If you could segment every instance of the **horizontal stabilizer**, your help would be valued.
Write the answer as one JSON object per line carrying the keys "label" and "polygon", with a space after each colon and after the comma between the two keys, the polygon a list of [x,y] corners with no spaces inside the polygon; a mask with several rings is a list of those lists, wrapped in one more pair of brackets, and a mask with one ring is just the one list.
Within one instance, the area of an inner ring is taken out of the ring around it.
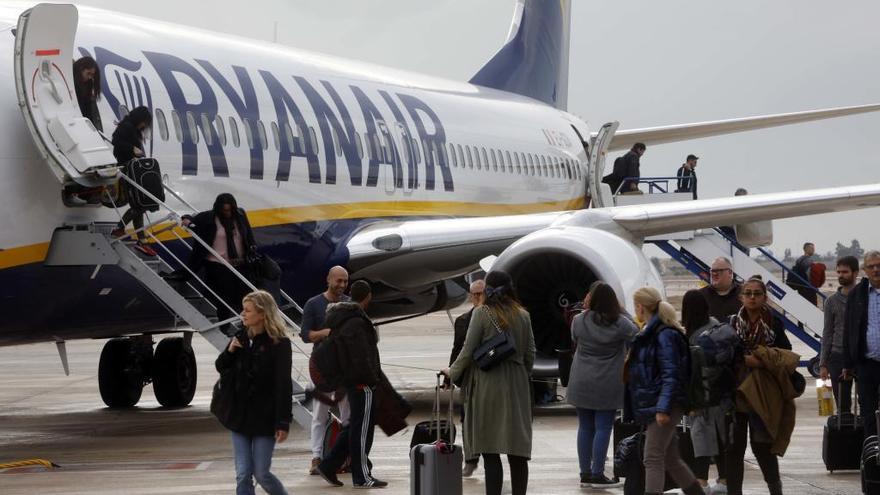
{"label": "horizontal stabilizer", "polygon": [[637,142],[642,142],[648,145],[654,145],[760,129],[851,115],[876,111],[880,110],[880,104],[864,105],[751,117],[696,123],[617,131],[608,151],[628,150]]}
{"label": "horizontal stabilizer", "polygon": [[616,207],[609,209],[611,219],[629,231],[641,237],[726,225],[732,225],[777,219],[837,212],[880,206],[880,183],[871,185],[818,189],[801,191],[750,195],[724,198]]}

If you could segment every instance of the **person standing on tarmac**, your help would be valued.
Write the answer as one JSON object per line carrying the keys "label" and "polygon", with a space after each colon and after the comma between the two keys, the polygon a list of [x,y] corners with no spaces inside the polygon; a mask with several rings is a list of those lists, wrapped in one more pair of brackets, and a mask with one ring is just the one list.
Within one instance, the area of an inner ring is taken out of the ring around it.
{"label": "person standing on tarmac", "polygon": [[[500,455],[507,454],[513,495],[526,495],[528,486],[528,461],[531,456],[532,442],[532,397],[529,377],[535,360],[535,346],[530,317],[527,311],[519,304],[513,282],[506,272],[494,271],[487,274],[484,304],[474,311],[461,353],[450,367],[441,371],[454,383],[463,381],[466,414],[465,418],[467,435],[463,440],[469,444],[465,449],[470,455],[481,454],[484,462],[486,495],[501,495],[503,482],[503,471]],[[515,353],[488,370],[479,369],[472,356],[481,344],[503,330],[514,341]]]}
{"label": "person standing on tarmac", "polygon": [[343,430],[330,452],[326,454],[316,469],[319,475],[333,486],[344,486],[335,474],[344,463],[346,458],[350,455],[353,488],[384,488],[389,484],[372,476],[372,466],[368,458],[373,441],[376,404],[373,391],[383,378],[378,351],[378,332],[365,312],[371,300],[371,289],[368,282],[360,280],[352,284],[350,293],[352,301],[336,303],[328,306],[326,323],[333,333],[339,362],[344,364],[340,381],[345,388],[351,409],[350,423]]}
{"label": "person standing on tarmac", "polygon": [[646,322],[644,328],[634,339],[625,367],[624,375],[635,421],[646,426],[644,452],[645,480],[644,495],[658,495],[663,493],[666,473],[682,488],[685,495],[703,495],[704,491],[687,464],[680,457],[676,429],[687,406],[686,382],[690,363],[687,341],[682,328],[676,318],[676,311],[668,302],[663,301],[659,291],[650,287],[642,287],[633,294],[636,320]]}
{"label": "person standing on tarmac", "polygon": [[582,487],[607,488],[619,484],[619,480],[608,478],[605,474],[605,463],[616,411],[623,407],[625,390],[621,378],[623,369],[626,346],[638,332],[638,328],[622,311],[614,290],[606,283],[599,281],[592,284],[584,302],[585,311],[574,317],[571,326],[571,338],[576,348],[571,368],[571,373],[566,395],[569,403],[575,406],[578,418],[577,447]]}
{"label": "person standing on tarmac", "polygon": [[241,316],[245,329],[232,338],[227,348],[216,358],[215,367],[222,374],[230,370],[234,373],[235,397],[232,413],[224,426],[231,430],[235,461],[236,481],[236,494],[241,495],[254,495],[254,479],[269,495],[286,495],[287,491],[279,479],[270,472],[273,451],[276,443],[282,443],[287,439],[292,415],[292,357],[291,342],[285,335],[285,326],[273,297],[265,291],[257,291],[246,295],[242,301],[243,309]]}
{"label": "person standing on tarmac", "polygon": [[853,256],[846,256],[838,259],[836,268],[840,287],[835,293],[827,298],[824,305],[824,327],[821,341],[820,362],[820,378],[824,380],[831,379],[833,392],[838,408],[838,414],[851,413],[852,380],[841,380],[844,360],[845,316],[848,295],[855,286],[859,270],[859,260]]}
{"label": "person standing on tarmac", "polygon": [[[328,337],[331,330],[325,322],[328,305],[332,303],[345,302],[351,300],[344,293],[348,285],[349,277],[348,272],[342,266],[334,266],[329,271],[327,277],[327,290],[309,299],[303,307],[303,316],[300,335],[304,343],[313,343],[315,347],[320,346],[322,341]],[[311,426],[312,459],[309,474],[318,475],[317,467],[326,453],[323,450],[326,430],[329,420],[330,404],[326,401],[315,399],[313,403],[313,415]],[[340,420],[344,426],[349,420],[350,412],[349,403],[339,391],[327,391],[329,400],[336,402],[340,413]],[[309,367],[312,380],[319,390],[322,386],[322,380],[314,363],[310,360]]]}
{"label": "person standing on tarmac", "polygon": [[846,306],[844,329],[844,379],[850,379],[855,375],[858,395],[860,413],[863,419],[865,438],[877,434],[877,426],[874,416],[880,402],[878,391],[880,387],[880,251],[872,250],[865,253],[862,268],[866,276],[848,293]]}
{"label": "person standing on tarmac", "polygon": [[726,321],[732,315],[737,313],[742,305],[739,295],[741,286],[736,282],[731,261],[725,257],[719,257],[712,263],[710,271],[710,285],[700,289],[709,306],[709,316],[713,317],[720,321]]}
{"label": "person standing on tarmac", "polygon": [[[450,366],[454,363],[460,353],[465,341],[468,329],[474,310],[482,304],[484,295],[485,283],[483,280],[478,280],[471,283],[469,290],[469,300],[473,306],[470,310],[456,318],[454,325],[454,341],[449,363]],[[479,464],[479,456],[473,456],[469,453],[465,453],[465,465],[462,473],[463,477],[471,477]],[[464,429],[464,410],[462,407],[461,414],[461,418],[463,430],[462,433],[463,437],[468,434]]]}
{"label": "person standing on tarmac", "polygon": [[[120,121],[112,136],[113,152],[118,164],[124,165],[136,158],[144,158],[143,132],[152,125],[152,115],[147,107],[142,106],[135,108]],[[132,223],[137,232],[136,236],[138,240],[135,248],[148,256],[156,256],[157,254],[151,247],[145,244],[145,235],[143,231],[145,211],[131,205],[128,210],[124,213],[116,228],[110,235],[121,238],[125,233],[125,227],[128,223]],[[120,185],[126,196],[130,196],[130,190],[133,186],[123,181]]]}

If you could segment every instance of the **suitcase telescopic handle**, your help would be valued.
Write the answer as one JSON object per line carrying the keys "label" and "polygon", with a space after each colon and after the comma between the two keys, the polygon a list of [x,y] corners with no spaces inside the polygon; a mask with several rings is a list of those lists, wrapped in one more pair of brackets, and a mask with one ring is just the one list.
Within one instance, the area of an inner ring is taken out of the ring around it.
{"label": "suitcase telescopic handle", "polygon": [[[441,373],[437,373],[437,384],[435,388],[435,397],[432,415],[436,425],[437,433],[436,441],[439,443],[441,440],[441,434],[440,411],[441,407],[440,402],[440,391],[444,375]],[[450,382],[449,391],[449,402],[447,420],[447,428],[451,433],[453,415],[454,387]]]}
{"label": "suitcase telescopic handle", "polygon": [[[838,380],[838,388],[836,396],[836,402],[838,422],[838,429],[842,429],[842,396],[844,379]],[[859,414],[858,397],[857,387],[856,387],[854,382],[852,387],[853,401],[852,399],[853,407],[853,428],[857,429],[857,419]],[[880,427],[880,417],[877,418],[878,423],[878,427]]]}

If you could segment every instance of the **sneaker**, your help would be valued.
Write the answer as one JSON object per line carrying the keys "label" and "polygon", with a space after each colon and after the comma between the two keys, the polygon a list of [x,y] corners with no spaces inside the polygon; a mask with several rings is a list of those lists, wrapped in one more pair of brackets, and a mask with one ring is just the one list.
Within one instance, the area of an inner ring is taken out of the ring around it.
{"label": "sneaker", "polygon": [[580,486],[583,488],[592,488],[591,484],[594,478],[590,475],[582,474],[580,476]]}
{"label": "sneaker", "polygon": [[478,463],[474,462],[466,462],[462,472],[462,476],[465,477],[469,477],[473,475],[478,466]]}
{"label": "sneaker", "polygon": [[319,475],[317,468],[320,463],[322,459],[319,457],[314,457],[311,461],[311,466],[309,471],[309,475]]}
{"label": "sneaker", "polygon": [[389,485],[387,482],[374,478],[363,484],[353,484],[353,488],[358,489],[362,489],[385,488]]}
{"label": "sneaker", "polygon": [[153,257],[157,256],[157,252],[147,245],[146,245],[139,242],[133,247],[137,250],[149,257]]}
{"label": "sneaker", "polygon": [[728,492],[726,484],[722,483],[716,483],[712,485],[704,488],[705,493],[708,495],[726,495]]}
{"label": "sneaker", "polygon": [[620,486],[621,482],[617,477],[610,479],[603,474],[598,475],[593,475],[591,478],[590,484],[592,488],[606,488]]}
{"label": "sneaker", "polygon": [[335,473],[325,473],[321,468],[319,463],[315,468],[318,474],[327,482],[331,485],[335,487],[341,487],[345,485],[338,479]]}

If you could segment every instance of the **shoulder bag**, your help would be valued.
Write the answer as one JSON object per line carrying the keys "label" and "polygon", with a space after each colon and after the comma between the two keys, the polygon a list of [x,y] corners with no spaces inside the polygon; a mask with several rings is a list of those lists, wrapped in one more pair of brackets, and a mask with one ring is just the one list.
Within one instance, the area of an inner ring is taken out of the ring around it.
{"label": "shoulder bag", "polygon": [[514,341],[509,332],[502,330],[492,315],[490,310],[485,307],[485,312],[492,323],[497,333],[491,338],[480,345],[474,352],[472,358],[479,368],[484,371],[488,371],[516,353],[516,349]]}

